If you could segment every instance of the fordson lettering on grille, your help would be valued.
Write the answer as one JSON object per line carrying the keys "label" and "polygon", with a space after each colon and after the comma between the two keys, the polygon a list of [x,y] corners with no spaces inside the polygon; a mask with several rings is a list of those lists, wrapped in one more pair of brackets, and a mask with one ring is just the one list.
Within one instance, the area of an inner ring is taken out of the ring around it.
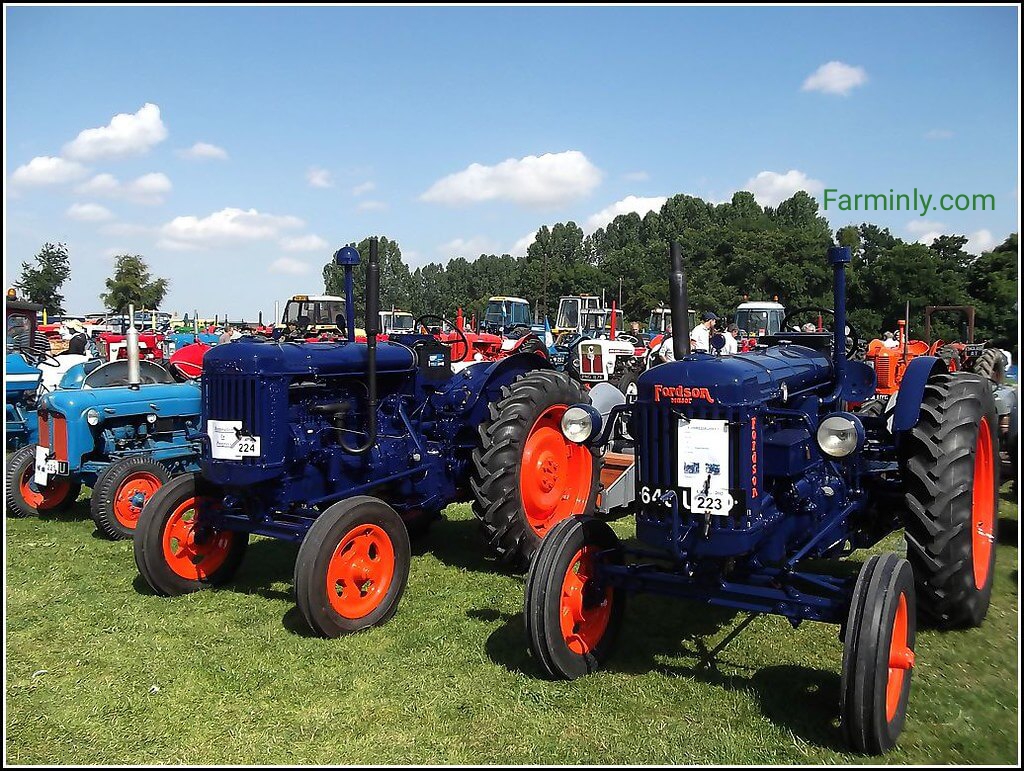
{"label": "fordson lettering on grille", "polygon": [[693,388],[681,386],[673,386],[655,385],[654,390],[654,398],[655,402],[662,401],[663,398],[675,404],[688,404],[695,400],[702,400],[714,405],[715,400],[711,395],[708,388],[704,387],[697,388]]}

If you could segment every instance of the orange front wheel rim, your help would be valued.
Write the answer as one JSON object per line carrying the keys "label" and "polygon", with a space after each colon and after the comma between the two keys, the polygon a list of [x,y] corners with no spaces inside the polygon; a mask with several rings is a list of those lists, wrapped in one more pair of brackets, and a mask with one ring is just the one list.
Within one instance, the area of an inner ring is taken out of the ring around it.
{"label": "orange front wheel rim", "polygon": [[889,723],[893,720],[898,710],[904,688],[905,680],[915,663],[915,654],[908,644],[908,611],[906,595],[901,592],[894,618],[889,653],[886,692],[886,718]]}
{"label": "orange front wheel rim", "polygon": [[37,511],[45,511],[53,509],[64,501],[70,491],[71,483],[70,479],[64,479],[40,488],[33,483],[34,468],[30,465],[22,474],[19,484],[19,491],[26,504]]}
{"label": "orange front wheel rim", "polygon": [[577,552],[570,562],[561,587],[559,615],[560,626],[565,644],[574,653],[582,655],[592,652],[601,641],[609,625],[612,605],[612,587],[600,587],[597,582],[596,571],[596,548],[588,546]]}
{"label": "orange front wheel rim", "polygon": [[161,481],[154,475],[148,472],[134,472],[127,477],[116,490],[113,503],[113,512],[118,522],[123,526],[129,529],[135,529],[140,514],[144,505],[162,485]]}
{"label": "orange front wheel rim", "polygon": [[207,579],[226,562],[235,535],[230,530],[204,535],[196,534],[197,497],[190,497],[177,506],[165,524],[162,542],[164,559],[173,572],[184,579],[201,581]]}
{"label": "orange front wheel rim", "polygon": [[567,405],[553,405],[545,410],[534,423],[526,439],[521,466],[521,497],[527,522],[536,534],[543,537],[558,522],[570,516],[584,513],[591,492],[593,471],[593,458],[587,448],[569,441],[561,431],[561,419],[567,409]]}
{"label": "orange front wheel rim", "polygon": [[366,617],[383,602],[391,585],[395,570],[395,551],[390,537],[379,525],[365,524],[354,527],[346,533],[332,554],[327,568],[326,589],[329,602],[334,611],[345,618],[356,619]]}
{"label": "orange front wheel rim", "polygon": [[995,480],[993,447],[990,428],[987,418],[982,418],[979,426],[977,443],[975,453],[975,463],[973,489],[971,530],[972,534],[972,557],[975,586],[980,590],[986,585],[989,574],[994,537],[995,513]]}

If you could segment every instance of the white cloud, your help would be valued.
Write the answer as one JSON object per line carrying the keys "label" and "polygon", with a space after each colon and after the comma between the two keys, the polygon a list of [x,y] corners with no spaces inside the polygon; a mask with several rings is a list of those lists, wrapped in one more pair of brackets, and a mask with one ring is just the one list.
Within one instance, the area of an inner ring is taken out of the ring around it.
{"label": "white cloud", "polygon": [[303,236],[289,237],[282,238],[280,242],[281,248],[288,252],[303,251],[314,251],[323,250],[328,248],[328,242],[320,236],[313,234]]}
{"label": "white cloud", "polygon": [[992,249],[998,244],[990,231],[986,229],[981,229],[968,235],[968,243],[966,247],[967,251],[973,254],[979,254]]}
{"label": "white cloud", "polygon": [[906,231],[912,235],[918,235],[932,233],[937,231],[941,232],[947,230],[947,225],[940,222],[921,219],[916,219],[908,222],[905,227]]}
{"label": "white cloud", "polygon": [[117,158],[143,154],[165,139],[168,133],[161,119],[159,106],[151,103],[147,103],[134,114],[123,113],[115,115],[107,126],[83,130],[76,138],[64,146],[63,153],[66,157],[76,160],[87,161],[110,158]]}
{"label": "white cloud", "polygon": [[917,242],[930,246],[935,239],[946,234],[944,230],[935,230],[933,231],[927,231],[922,233],[917,239]]}
{"label": "white cloud", "polygon": [[360,202],[357,206],[357,210],[362,211],[374,211],[385,210],[388,208],[388,204],[382,201],[374,200],[367,200]]}
{"label": "white cloud", "polygon": [[446,258],[463,257],[470,260],[475,259],[482,254],[491,254],[497,252],[499,247],[491,240],[483,236],[475,236],[467,239],[457,238],[438,246],[438,251]]}
{"label": "white cloud", "polygon": [[505,200],[530,206],[551,206],[565,203],[589,194],[601,182],[602,172],[580,151],[571,150],[565,152],[508,159],[494,166],[487,166],[475,163],[463,170],[440,179],[420,196],[421,200],[448,205],[461,205],[492,200]]}
{"label": "white cloud", "polygon": [[375,189],[377,185],[372,181],[367,181],[352,188],[351,193],[352,195],[357,197],[362,195]]}
{"label": "white cloud", "polygon": [[606,207],[588,218],[586,224],[586,232],[593,232],[609,224],[616,216],[629,213],[637,213],[642,217],[649,212],[660,210],[667,200],[667,197],[639,197],[631,195]]}
{"label": "white cloud", "polygon": [[763,171],[746,182],[743,189],[752,193],[760,206],[775,206],[787,199],[797,192],[802,190],[813,196],[823,189],[823,185],[820,181],[810,178],[802,172],[794,169],[782,174],[770,171]]}
{"label": "white cloud", "polygon": [[198,140],[194,145],[189,148],[178,151],[179,156],[188,159],[211,159],[224,160],[228,159],[228,154],[226,150],[218,146]]}
{"label": "white cloud", "polygon": [[636,171],[623,174],[623,179],[627,181],[635,182],[648,181],[651,175],[645,171]]}
{"label": "white cloud", "polygon": [[268,267],[268,272],[272,273],[290,275],[305,275],[310,271],[310,267],[308,263],[289,257],[282,257],[273,261]]}
{"label": "white cloud", "polygon": [[949,139],[954,136],[954,132],[947,129],[932,129],[924,134],[924,138],[931,140],[940,140]]}
{"label": "white cloud", "polygon": [[525,256],[529,247],[536,239],[537,230],[535,230],[517,240],[510,250],[510,255],[515,256]]}
{"label": "white cloud", "polygon": [[850,65],[837,61],[831,61],[820,66],[816,71],[806,78],[802,86],[802,91],[818,91],[845,96],[854,88],[868,82],[867,74],[863,67]]}
{"label": "white cloud", "polygon": [[66,184],[81,178],[88,172],[84,165],[58,157],[40,156],[33,158],[30,162],[19,167],[12,174],[12,183],[31,186]]}
{"label": "white cloud", "polygon": [[100,173],[76,188],[76,193],[118,198],[145,205],[154,205],[163,203],[164,197],[173,187],[170,179],[162,172],[152,172],[125,183],[122,183],[110,173]]}
{"label": "white cloud", "polygon": [[171,249],[208,248],[214,246],[227,245],[278,238],[282,230],[302,227],[304,223],[301,219],[288,215],[283,216],[261,213],[254,209],[244,210],[229,207],[202,218],[194,216],[180,216],[162,226],[160,232],[163,237],[159,245]]}
{"label": "white cloud", "polygon": [[331,172],[325,169],[317,167],[311,167],[306,174],[307,181],[310,186],[320,188],[328,188],[333,187],[333,181]]}
{"label": "white cloud", "polygon": [[66,212],[66,216],[79,221],[92,222],[98,222],[108,220],[113,217],[112,213],[107,209],[99,204],[89,203],[75,203],[70,206]]}

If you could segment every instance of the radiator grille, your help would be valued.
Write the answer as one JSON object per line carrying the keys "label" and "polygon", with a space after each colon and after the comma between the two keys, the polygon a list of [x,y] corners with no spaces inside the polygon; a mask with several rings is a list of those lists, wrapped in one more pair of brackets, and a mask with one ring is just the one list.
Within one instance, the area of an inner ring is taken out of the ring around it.
{"label": "radiator grille", "polygon": [[[268,414],[270,405],[269,400],[264,399],[258,378],[251,376],[227,376],[206,374],[203,379],[203,426],[206,430],[208,420],[241,421],[243,431],[252,435],[264,437],[268,432],[270,420]],[[247,457],[230,462],[246,465],[258,465],[261,460],[257,457]]]}

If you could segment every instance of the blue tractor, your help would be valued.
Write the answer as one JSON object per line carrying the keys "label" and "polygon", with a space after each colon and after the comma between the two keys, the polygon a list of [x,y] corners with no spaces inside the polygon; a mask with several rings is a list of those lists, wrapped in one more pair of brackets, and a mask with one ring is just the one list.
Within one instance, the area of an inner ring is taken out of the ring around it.
{"label": "blue tractor", "polygon": [[82,485],[92,488],[90,513],[100,533],[112,539],[131,538],[141,509],[154,492],[178,473],[198,468],[199,386],[153,362],[138,360],[138,348],[129,343],[129,359],[101,364],[98,359],[73,366],[65,374],[58,389],[40,396],[34,416],[37,427],[36,440],[13,454],[7,462],[7,514],[19,517],[70,507],[77,499]]}
{"label": "blue tractor", "polygon": [[[776,333],[754,352],[729,357],[688,352],[685,276],[678,244],[672,244],[672,292],[675,359],[640,375],[636,403],[613,406],[605,419],[589,404],[567,409],[560,426],[567,438],[594,449],[605,447],[622,426],[635,444],[633,499],[601,516],[576,516],[559,523],[545,539],[531,566],[526,583],[525,620],[531,652],[551,676],[570,679],[595,671],[609,658],[628,594],[648,591],[750,612],[722,645],[759,613],[782,615],[795,626],[806,620],[838,624],[843,645],[840,715],[845,734],[855,750],[879,754],[893,746],[903,726],[914,662],[917,620],[943,627],[981,624],[987,612],[994,573],[994,530],[999,482],[995,410],[989,386],[977,375],[949,372],[939,358],[919,357],[910,362],[898,393],[882,401],[872,401],[876,379],[870,366],[847,358],[857,347],[846,339],[845,266],[852,259],[848,247],[828,250],[834,274],[834,332]],[[906,531],[907,559],[892,553],[869,557],[854,580],[825,571],[821,559],[840,557],[870,546],[900,527]],[[604,520],[634,514],[638,544],[623,543]]]}
{"label": "blue tractor", "polygon": [[43,360],[50,360],[49,346],[44,337],[37,330],[36,315],[43,310],[43,305],[17,300],[12,289],[5,301],[5,441],[8,452],[36,442],[35,406],[37,394],[42,377],[42,372],[38,365]]}
{"label": "blue tractor", "polygon": [[[524,564],[557,520],[587,510],[597,496],[600,459],[562,436],[558,424],[569,405],[587,399],[579,385],[534,354],[516,354],[494,362],[474,363],[453,373],[450,348],[429,334],[392,334],[387,341],[377,341],[379,269],[376,241],[371,241],[366,273],[365,342],[357,342],[351,277],[361,255],[350,246],[334,254],[345,275],[347,340],[306,343],[245,338],[212,349],[205,358],[202,386],[202,419],[205,432],[200,473],[185,474],[159,490],[142,512],[133,545],[139,574],[159,595],[178,595],[229,581],[243,558],[251,534],[300,542],[294,575],[295,601],[311,629],[331,638],[381,623],[394,615],[406,584],[410,563],[410,536],[424,530],[449,503],[471,499],[489,542],[504,560]],[[520,466],[532,483],[519,490]]]}

